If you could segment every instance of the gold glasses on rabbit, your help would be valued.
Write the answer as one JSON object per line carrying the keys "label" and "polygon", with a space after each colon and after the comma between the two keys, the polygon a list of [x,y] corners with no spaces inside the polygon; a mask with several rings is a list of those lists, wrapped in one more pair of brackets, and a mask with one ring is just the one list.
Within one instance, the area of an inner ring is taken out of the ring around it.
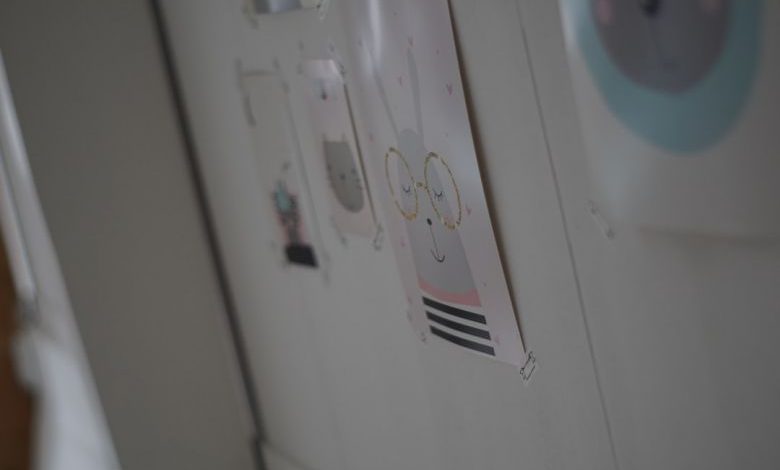
{"label": "gold glasses on rabbit", "polygon": [[[462,220],[462,206],[460,192],[452,171],[446,160],[435,152],[429,152],[425,159],[423,181],[417,181],[412,173],[411,168],[403,154],[394,147],[390,147],[385,156],[385,175],[394,204],[404,218],[410,221],[415,219],[419,212],[419,195],[418,190],[425,190],[429,201],[439,221],[448,229],[455,230],[460,224]],[[454,190],[457,210],[457,215],[452,219],[445,217],[444,208],[439,206],[442,202],[447,203],[444,197],[444,191],[437,191],[430,182],[430,178],[433,171],[432,166],[437,161],[446,171]],[[405,209],[398,199],[395,186],[392,181],[390,174],[390,162],[392,156],[399,160],[399,166],[408,176],[410,184],[406,186],[399,184],[404,193],[414,195],[414,206],[412,210]]]}

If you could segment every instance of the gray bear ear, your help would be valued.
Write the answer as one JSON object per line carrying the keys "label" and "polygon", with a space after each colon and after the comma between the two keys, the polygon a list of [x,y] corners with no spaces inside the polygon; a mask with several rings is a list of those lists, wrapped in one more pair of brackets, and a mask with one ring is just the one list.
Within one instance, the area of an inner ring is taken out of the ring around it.
{"label": "gray bear ear", "polygon": [[421,109],[421,95],[417,64],[412,53],[411,49],[407,49],[407,60],[409,71],[410,85],[412,89],[412,94],[416,123],[416,129],[421,138],[423,135],[423,125]]}

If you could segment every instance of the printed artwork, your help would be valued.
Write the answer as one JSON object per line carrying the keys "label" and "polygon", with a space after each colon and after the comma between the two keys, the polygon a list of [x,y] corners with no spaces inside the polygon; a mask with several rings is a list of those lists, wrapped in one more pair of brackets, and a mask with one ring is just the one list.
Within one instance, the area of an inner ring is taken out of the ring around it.
{"label": "printed artwork", "polygon": [[350,213],[358,213],[369,205],[364,193],[365,186],[361,177],[362,172],[348,143],[344,140],[338,141],[323,140],[323,150],[329,183],[334,195],[340,206]]}
{"label": "printed artwork", "polygon": [[311,220],[304,207],[306,202],[303,191],[305,189],[296,160],[295,134],[292,128],[292,119],[287,101],[285,84],[278,75],[272,72],[254,72],[242,74],[241,83],[245,98],[246,109],[255,148],[254,163],[256,165],[259,182],[274,214],[273,220],[277,227],[285,261],[291,264],[313,268],[318,267],[318,260],[308,227]]}
{"label": "printed artwork", "polygon": [[[397,147],[389,147],[384,157],[384,167],[386,180],[393,204],[403,218],[418,276],[419,287],[430,296],[422,302],[429,306],[437,299],[478,310],[481,304],[474,280],[466,256],[458,228],[462,221],[464,211],[458,183],[445,157],[426,149],[420,107],[420,89],[417,67],[411,51],[407,51],[410,84],[415,110],[414,129],[402,129],[396,135]],[[386,104],[386,93],[380,78],[376,75],[378,91]],[[485,323],[483,314],[468,311],[470,317],[480,323]],[[389,120],[394,120],[390,107],[386,105]],[[480,332],[479,336],[490,337],[487,332]]]}
{"label": "printed artwork", "polygon": [[769,27],[779,10],[776,2],[729,0],[560,0],[571,73],[594,188],[593,201],[608,220],[632,227],[675,234],[737,238],[780,234],[780,213],[775,209],[777,196],[775,177],[780,167],[774,152],[774,133],[768,123],[776,121],[775,83],[778,79],[777,40]]}
{"label": "printed artwork", "polygon": [[313,125],[322,155],[322,160],[330,188],[331,214],[333,222],[340,231],[371,237],[376,231],[374,211],[364,173],[363,163],[355,133],[349,98],[340,67],[334,60],[309,60],[304,63],[303,69],[309,84],[307,99],[309,106]]}
{"label": "printed artwork", "polygon": [[277,180],[276,187],[272,194],[273,201],[278,221],[283,231],[285,244],[284,249],[287,260],[291,263],[316,267],[317,263],[313,248],[306,240],[302,225],[302,218],[297,195],[290,193],[284,180]]}
{"label": "printed artwork", "polygon": [[368,147],[373,167],[379,171],[378,180],[384,182],[382,194],[394,247],[410,304],[412,322],[425,340],[429,338],[521,367],[526,363],[526,357],[489,217],[468,120],[447,3],[443,0],[420,2],[410,0],[394,2],[369,2],[363,14],[381,23],[364,30],[359,41],[363,89],[361,99],[371,131]]}
{"label": "printed artwork", "polygon": [[616,116],[635,132],[654,144],[671,151],[685,153],[699,150],[718,141],[736,120],[750,90],[756,72],[759,48],[761,0],[652,0],[632,1],[610,0],[567,0],[562,4],[571,19],[573,31],[597,87]]}

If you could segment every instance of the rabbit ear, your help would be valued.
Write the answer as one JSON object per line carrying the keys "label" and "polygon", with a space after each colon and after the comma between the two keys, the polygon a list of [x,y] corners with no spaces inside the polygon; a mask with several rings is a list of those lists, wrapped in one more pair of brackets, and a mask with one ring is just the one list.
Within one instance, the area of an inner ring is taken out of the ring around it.
{"label": "rabbit ear", "polygon": [[371,51],[371,46],[366,47],[370,61],[370,65],[373,77],[376,84],[380,99],[387,115],[397,141],[399,137],[399,131],[393,116],[385,88],[382,83],[381,77],[379,76],[375,60]]}
{"label": "rabbit ear", "polygon": [[421,136],[423,136],[423,125],[421,109],[420,88],[417,65],[413,55],[411,49],[407,49],[407,59],[409,71],[410,84],[412,91],[413,104],[414,106],[417,132]]}

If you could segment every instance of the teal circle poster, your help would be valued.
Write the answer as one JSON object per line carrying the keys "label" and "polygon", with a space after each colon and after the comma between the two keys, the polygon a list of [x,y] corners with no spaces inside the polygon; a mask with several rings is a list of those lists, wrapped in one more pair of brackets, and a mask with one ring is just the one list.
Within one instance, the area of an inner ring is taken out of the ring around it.
{"label": "teal circle poster", "polygon": [[576,38],[594,82],[610,110],[625,126],[648,142],[671,152],[681,154],[698,152],[718,142],[734,124],[747,100],[759,65],[762,0],[567,0],[566,6],[573,14]]}

